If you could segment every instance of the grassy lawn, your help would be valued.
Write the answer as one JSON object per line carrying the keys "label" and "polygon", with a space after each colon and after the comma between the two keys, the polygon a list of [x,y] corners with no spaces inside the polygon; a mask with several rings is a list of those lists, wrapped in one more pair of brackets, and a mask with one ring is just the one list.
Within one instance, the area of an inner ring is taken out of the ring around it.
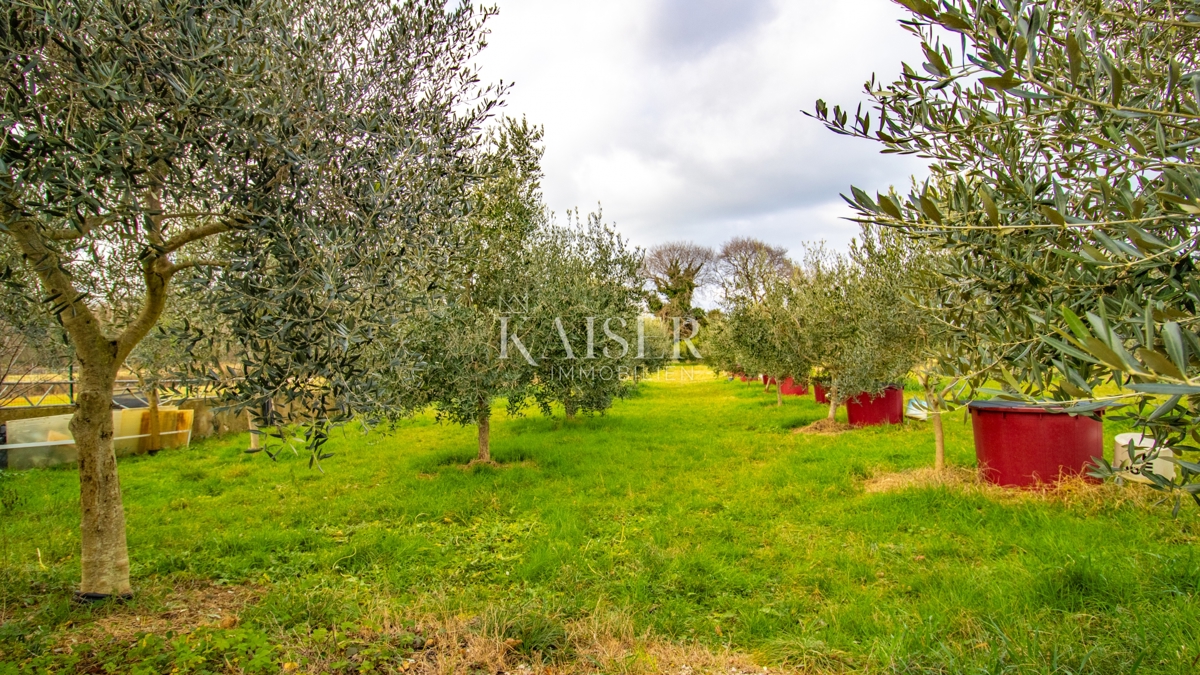
{"label": "grassy lawn", "polygon": [[[13,672],[495,672],[527,666],[557,672],[647,672],[762,667],[811,671],[1123,673],[1195,673],[1200,657],[1200,516],[1186,505],[1178,520],[1141,490],[1078,486],[1046,495],[1000,492],[963,483],[883,491],[870,490],[872,478],[932,464],[932,430],[924,422],[824,437],[791,433],[825,414],[810,398],[789,398],[782,409],[758,386],[701,377],[695,382],[654,382],[604,417],[571,422],[537,417],[499,420],[493,427],[493,451],[503,468],[462,468],[474,456],[474,432],[417,417],[390,435],[337,434],[323,474],[309,469],[305,457],[245,455],[246,437],[200,443],[189,449],[121,461],[137,600],[127,605],[83,609],[67,601],[78,574],[78,486],[73,469],[34,471],[4,477],[0,489],[19,500],[1,511],[0,673]],[[948,457],[954,466],[974,466],[970,426],[958,415],[948,420]]]}

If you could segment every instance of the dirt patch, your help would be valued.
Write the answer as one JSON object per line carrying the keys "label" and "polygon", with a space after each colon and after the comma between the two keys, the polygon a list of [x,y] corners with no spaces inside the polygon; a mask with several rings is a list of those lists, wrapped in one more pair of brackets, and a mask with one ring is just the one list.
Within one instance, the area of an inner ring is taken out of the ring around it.
{"label": "dirt patch", "polygon": [[794,430],[793,433],[799,434],[822,435],[838,435],[855,429],[850,425],[825,418],[804,427]]}
{"label": "dirt patch", "polygon": [[115,603],[105,608],[101,617],[63,636],[65,642],[72,644],[88,643],[112,639],[126,642],[141,633],[164,634],[169,631],[179,634],[186,633],[207,625],[231,628],[238,624],[240,614],[245,607],[258,601],[266,591],[258,587],[218,585],[207,582],[193,582],[166,589],[139,589],[134,602],[123,604]]}

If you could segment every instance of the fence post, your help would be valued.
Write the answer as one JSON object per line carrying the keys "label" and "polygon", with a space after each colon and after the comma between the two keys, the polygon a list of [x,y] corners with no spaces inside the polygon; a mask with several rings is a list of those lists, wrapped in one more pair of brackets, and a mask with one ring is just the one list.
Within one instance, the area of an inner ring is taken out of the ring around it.
{"label": "fence post", "polygon": [[74,397],[74,384],[75,384],[73,372],[73,361],[69,365],[69,375],[68,379],[69,395],[69,402],[72,406],[75,404]]}

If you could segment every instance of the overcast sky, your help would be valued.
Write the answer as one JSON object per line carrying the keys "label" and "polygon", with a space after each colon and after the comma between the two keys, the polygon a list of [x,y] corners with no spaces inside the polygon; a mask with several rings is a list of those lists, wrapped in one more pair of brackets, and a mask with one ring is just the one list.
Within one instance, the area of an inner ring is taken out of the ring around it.
{"label": "overcast sky", "polygon": [[880,155],[877,144],[837,136],[803,114],[820,97],[832,103],[855,104],[862,99],[862,85],[873,72],[890,80],[899,72],[902,60],[920,64],[919,44],[895,23],[903,13],[889,0],[498,0],[501,12],[491,25],[490,45],[481,59],[484,78],[515,83],[505,112],[545,126],[544,193],[551,208],[558,213],[578,206],[584,213],[602,204],[605,218],[635,244],[645,247],[673,239],[718,246],[733,235],[753,236],[799,253],[802,242],[824,240],[842,249],[857,232],[857,225],[839,219],[851,213],[838,196],[853,184],[872,190],[906,182],[923,167],[917,160]]}

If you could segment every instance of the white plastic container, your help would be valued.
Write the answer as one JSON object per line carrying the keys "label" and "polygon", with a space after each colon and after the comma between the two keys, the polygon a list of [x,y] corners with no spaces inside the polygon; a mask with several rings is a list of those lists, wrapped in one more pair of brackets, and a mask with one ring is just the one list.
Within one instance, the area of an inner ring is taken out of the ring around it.
{"label": "white plastic container", "polygon": [[[1135,461],[1140,462],[1153,451],[1155,444],[1154,438],[1145,436],[1140,433],[1127,433],[1116,436],[1114,443],[1114,457],[1112,465],[1116,469],[1126,469],[1132,466]],[[1171,481],[1176,479],[1178,466],[1171,461],[1175,456],[1174,452],[1169,448],[1161,448],[1158,452],[1158,456],[1151,464],[1150,471]]]}

